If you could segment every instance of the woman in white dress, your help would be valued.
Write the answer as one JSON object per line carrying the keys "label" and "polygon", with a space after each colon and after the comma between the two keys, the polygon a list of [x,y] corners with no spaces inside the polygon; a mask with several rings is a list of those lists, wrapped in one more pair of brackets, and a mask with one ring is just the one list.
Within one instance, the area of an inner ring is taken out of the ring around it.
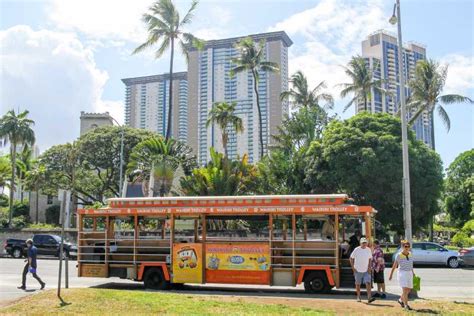
{"label": "woman in white dress", "polygon": [[392,280],[394,270],[398,268],[397,278],[400,286],[402,289],[402,294],[398,302],[401,306],[408,310],[413,310],[408,304],[408,298],[409,294],[413,287],[413,278],[414,274],[413,265],[413,258],[410,251],[410,243],[406,240],[402,240],[401,244],[402,246],[402,252],[398,253],[392,267],[390,274],[389,280]]}

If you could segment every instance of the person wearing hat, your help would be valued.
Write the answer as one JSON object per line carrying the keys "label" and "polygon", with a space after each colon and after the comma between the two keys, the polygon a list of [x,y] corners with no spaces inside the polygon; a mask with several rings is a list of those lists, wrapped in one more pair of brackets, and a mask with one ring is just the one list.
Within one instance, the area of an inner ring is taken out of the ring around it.
{"label": "person wearing hat", "polygon": [[26,290],[26,277],[29,271],[30,272],[31,272],[34,278],[40,283],[41,287],[41,289],[44,289],[45,285],[46,285],[37,274],[36,272],[37,266],[37,249],[33,244],[33,240],[29,238],[26,242],[27,248],[27,260],[24,262],[27,262],[25,266],[24,267],[22,277],[22,284],[18,289]]}
{"label": "person wearing hat", "polygon": [[371,270],[372,252],[368,245],[368,241],[364,236],[360,240],[360,246],[356,247],[353,251],[350,256],[350,262],[354,275],[356,288],[357,298],[358,303],[361,301],[360,294],[360,287],[363,282],[366,286],[368,303],[374,302],[375,298],[371,296]]}

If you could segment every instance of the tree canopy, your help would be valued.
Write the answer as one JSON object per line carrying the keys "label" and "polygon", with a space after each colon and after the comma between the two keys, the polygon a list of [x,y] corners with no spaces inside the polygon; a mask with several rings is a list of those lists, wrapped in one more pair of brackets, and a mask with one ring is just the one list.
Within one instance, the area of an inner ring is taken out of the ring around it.
{"label": "tree canopy", "polygon": [[[357,204],[364,204],[371,205],[379,211],[377,218],[392,228],[401,231],[403,226],[402,203],[402,161],[400,120],[388,114],[371,114],[364,112],[344,121],[332,121],[323,134],[322,140],[314,142],[311,149],[312,158],[308,161],[307,180],[309,186],[321,191],[340,192],[348,193]],[[414,227],[421,227],[428,223],[429,215],[437,211],[435,204],[440,195],[442,188],[442,163],[438,155],[421,142],[416,140],[414,134],[410,131],[409,137],[411,191],[413,208],[412,213]]]}
{"label": "tree canopy", "polygon": [[452,221],[460,226],[465,222],[471,219],[474,219],[474,149],[471,149],[462,153],[452,162],[447,170],[447,175],[445,183],[445,195],[444,200],[446,210],[450,216]]}
{"label": "tree canopy", "polygon": [[[120,157],[121,127],[108,126],[94,129],[83,135],[76,142],[53,146],[42,154],[39,159],[40,164],[44,166],[48,185],[41,191],[56,194],[58,189],[68,189],[79,193],[78,198],[82,203],[102,202],[104,198],[116,196],[119,191],[119,175]],[[155,134],[149,131],[124,127],[124,171],[128,163],[131,151],[140,141]]]}

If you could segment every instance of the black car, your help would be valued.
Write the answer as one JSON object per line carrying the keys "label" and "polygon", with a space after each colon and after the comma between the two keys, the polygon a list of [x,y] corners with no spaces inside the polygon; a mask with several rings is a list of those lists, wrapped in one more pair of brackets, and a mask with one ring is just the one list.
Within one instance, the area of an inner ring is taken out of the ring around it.
{"label": "black car", "polygon": [[[33,236],[33,242],[38,251],[38,255],[47,255],[59,257],[59,253],[61,240],[60,236],[49,234],[38,234]],[[26,257],[26,252],[27,248],[26,244],[26,240],[18,239],[7,239],[4,245],[4,248],[7,253],[13,257],[16,258]],[[64,246],[64,255],[68,257],[77,257],[77,247],[65,241]]]}

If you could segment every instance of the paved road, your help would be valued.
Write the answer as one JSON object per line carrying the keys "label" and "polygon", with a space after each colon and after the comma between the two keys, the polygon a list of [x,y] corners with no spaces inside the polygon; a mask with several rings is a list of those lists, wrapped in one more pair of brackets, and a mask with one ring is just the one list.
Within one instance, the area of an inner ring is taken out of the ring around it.
{"label": "paved road", "polygon": [[[419,293],[420,298],[474,301],[474,270],[438,268],[415,268],[416,273],[422,278],[422,289]],[[249,295],[272,296],[295,298],[303,298],[314,297],[314,295],[305,294],[301,286],[296,288],[280,287],[271,287],[207,285],[203,286],[197,285],[185,286],[184,292],[198,294],[231,295]],[[27,281],[27,291],[22,291],[15,288],[21,284],[21,273],[24,263],[21,259],[0,258],[0,303],[13,300],[22,296],[37,293],[40,285],[29,275]],[[77,278],[76,262],[72,260],[69,264],[70,280],[69,287],[94,287],[124,289],[141,290],[144,288],[141,283],[115,278],[104,279],[98,278]],[[58,281],[58,270],[59,262],[55,260],[40,260],[38,262],[38,273],[47,284],[46,289],[56,288]],[[353,297],[353,291],[343,290],[336,290],[332,295],[318,295],[318,297],[331,298],[342,298]],[[400,291],[395,280],[388,281],[389,268],[386,270],[387,292],[399,295]]]}

